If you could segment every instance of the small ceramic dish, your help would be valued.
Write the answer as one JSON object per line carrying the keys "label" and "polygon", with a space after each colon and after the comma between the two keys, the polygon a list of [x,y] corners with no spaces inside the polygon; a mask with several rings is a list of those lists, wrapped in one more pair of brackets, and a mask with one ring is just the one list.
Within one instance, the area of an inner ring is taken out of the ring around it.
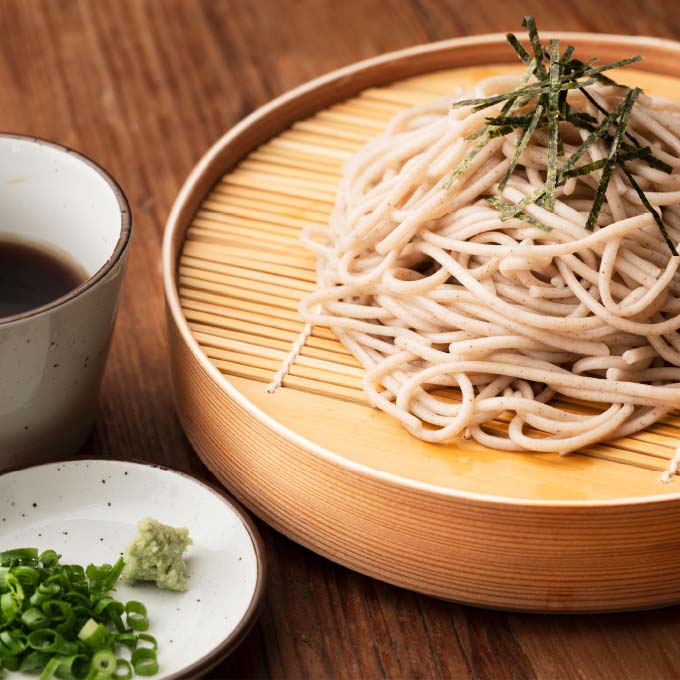
{"label": "small ceramic dish", "polygon": [[[149,632],[157,638],[160,672],[154,677],[159,680],[197,677],[205,673],[235,649],[255,622],[262,605],[266,576],[264,549],[257,529],[241,508],[221,491],[183,473],[148,464],[109,460],[83,460],[40,465],[8,472],[0,476],[0,550],[23,547],[52,548],[62,555],[62,563],[112,563],[122,554],[135,533],[137,521],[149,516],[169,525],[187,527],[194,544],[185,553],[189,572],[189,590],[184,593],[163,591],[150,584],[127,585],[119,582],[116,598],[123,600],[137,599],[147,606],[151,625]],[[8,674],[7,678],[26,677],[19,674]]]}

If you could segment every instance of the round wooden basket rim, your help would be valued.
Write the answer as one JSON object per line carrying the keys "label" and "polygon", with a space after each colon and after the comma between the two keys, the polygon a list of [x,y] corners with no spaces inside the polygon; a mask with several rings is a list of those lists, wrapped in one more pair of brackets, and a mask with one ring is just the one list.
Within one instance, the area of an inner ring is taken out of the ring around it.
{"label": "round wooden basket rim", "polygon": [[[182,217],[183,208],[193,197],[200,185],[199,181],[225,149],[254,124],[308,92],[396,60],[405,60],[468,46],[495,45],[506,41],[505,34],[490,33],[449,39],[389,52],[379,56],[359,61],[332,71],[306,82],[279,96],[252,112],[224,134],[208,149],[189,174],[178,194],[167,219],[162,248],[163,282],[167,309],[192,354],[207,373],[229,396],[265,426],[307,451],[323,458],[335,465],[392,485],[464,501],[525,507],[560,508],[570,507],[578,509],[664,503],[673,503],[680,500],[680,491],[676,493],[625,498],[590,500],[577,499],[563,500],[556,499],[546,500],[494,495],[455,489],[413,479],[373,468],[338,454],[306,438],[282,424],[254,404],[234,386],[211,362],[191,333],[180,304],[176,282],[177,261],[173,257],[173,240],[178,231],[186,231],[188,224]],[[542,32],[542,37],[578,42],[597,40],[603,44],[618,46],[624,42],[630,46],[673,52],[680,59],[680,41],[653,37],[618,34],[582,32],[553,32]],[[527,33],[516,33],[520,39],[527,39]]]}

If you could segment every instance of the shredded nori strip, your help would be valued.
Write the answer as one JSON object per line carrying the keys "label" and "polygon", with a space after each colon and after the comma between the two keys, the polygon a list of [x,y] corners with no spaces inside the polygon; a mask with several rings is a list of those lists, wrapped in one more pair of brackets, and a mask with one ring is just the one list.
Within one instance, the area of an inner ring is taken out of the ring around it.
{"label": "shredded nori strip", "polygon": [[[652,168],[671,174],[674,170],[669,164],[656,157],[649,146],[645,146],[627,129],[635,100],[641,92],[640,88],[631,89],[616,82],[603,73],[640,61],[640,55],[601,65],[594,58],[584,62],[573,57],[575,49],[569,44],[560,55],[558,40],[552,39],[548,50],[541,43],[534,17],[526,16],[522,23],[528,33],[530,52],[512,32],[506,35],[507,41],[527,68],[521,82],[515,90],[486,97],[456,101],[452,108],[470,107],[474,113],[502,103],[500,113],[487,117],[486,124],[466,138],[478,142],[451,174],[444,185],[447,190],[467,168],[489,140],[520,131],[509,165],[498,185],[498,190],[502,192],[515,169],[520,158],[537,130],[547,128],[548,142],[548,160],[545,183],[513,206],[498,197],[486,197],[487,202],[501,212],[501,219],[518,218],[549,232],[548,227],[525,211],[525,207],[533,203],[553,211],[556,189],[569,178],[585,176],[595,172],[601,173],[594,199],[585,225],[588,230],[594,229],[615,167],[620,167],[641,199],[643,205],[652,215],[672,253],[677,252],[666,231],[660,214],[650,203],[626,166],[626,162],[638,160]],[[614,111],[607,111],[586,88],[597,82],[619,88],[626,93]],[[559,168],[557,159],[564,155],[564,144],[560,132],[560,123],[568,123],[578,129],[589,131],[588,135]],[[572,110],[567,100],[568,92],[578,88],[588,102],[603,116],[601,120],[585,112]],[[599,139],[608,147],[606,158],[577,165],[579,161]],[[528,106],[530,110],[514,114]],[[533,75],[537,82],[529,82]]]}
{"label": "shredded nori strip", "polygon": [[[484,98],[471,99],[465,100],[458,100],[452,104],[452,108],[460,108],[466,106],[471,106],[473,111],[477,112],[494,105],[508,100],[513,101],[520,97],[528,97],[528,101],[538,96],[549,94],[550,87],[547,82],[544,84],[528,85],[506,93],[501,93]],[[570,80],[566,77],[559,79],[559,90],[565,90],[578,89],[595,83],[596,79],[592,78],[584,81],[578,81]]]}
{"label": "shredded nori strip", "polygon": [[545,209],[552,210],[554,206],[556,181],[557,181],[557,160],[559,141],[559,111],[558,104],[560,67],[559,56],[559,41],[551,38],[550,45],[549,94],[548,99],[548,127],[549,133],[548,156],[548,165],[545,184],[546,188],[544,203]]}
{"label": "shredded nori strip", "polygon": [[502,191],[515,168],[518,161],[540,121],[543,113],[543,108],[540,103],[536,108],[527,128],[523,132],[514,150],[510,164],[499,183],[499,190]]}
{"label": "shredded nori strip", "polygon": [[506,203],[498,197],[494,196],[489,196],[484,198],[490,205],[500,212],[502,221],[506,221],[514,218],[518,218],[539,229],[546,232],[552,231],[552,227],[547,226],[541,221],[523,210],[516,210],[517,207]]}
{"label": "shredded nori strip", "polygon": [[661,217],[656,209],[652,206],[632,174],[625,166],[622,166],[622,170],[626,175],[632,186],[640,198],[644,206],[652,215],[673,256],[678,256],[678,253],[666,230],[665,226]]}
{"label": "shredded nori strip", "polygon": [[596,141],[604,136],[608,130],[620,117],[622,113],[625,101],[624,99],[614,111],[608,114],[582,143],[575,152],[571,155],[562,168],[562,173],[566,172],[572,168],[577,161],[581,158]]}
{"label": "shredded nori strip", "polygon": [[516,52],[521,60],[527,65],[531,63],[532,58],[518,39],[515,35],[511,33],[506,33],[506,39]]}
{"label": "shredded nori strip", "polygon": [[610,147],[606,163],[603,169],[599,184],[586,225],[586,230],[591,231],[594,229],[602,204],[604,200],[611,176],[614,168],[619,147],[630,118],[631,113],[635,100],[641,91],[638,87],[629,91],[619,108],[622,108],[618,121],[617,130],[613,141]]}
{"label": "shredded nori strip", "polygon": [[536,64],[536,75],[542,78],[547,77],[545,66],[543,65],[544,53],[544,49],[540,42],[539,36],[536,25],[535,20],[533,16],[525,16],[523,20],[522,25],[527,28],[531,45],[534,53],[534,57]]}
{"label": "shredded nori strip", "polygon": [[[662,171],[668,174],[672,173],[673,169],[671,166],[652,155],[649,155],[645,161],[649,166]],[[589,92],[584,88],[580,89],[584,95],[595,108],[605,115],[609,113],[605,108],[601,106]],[[626,131],[625,135],[637,148],[641,148],[641,144],[632,133]],[[616,84],[609,79],[606,79],[610,82]]]}
{"label": "shredded nori strip", "polygon": [[[604,168],[608,159],[604,158],[599,160],[591,162],[587,164],[560,171],[560,177],[565,178],[583,176]],[[617,156],[617,162],[639,159],[644,159],[647,155],[651,154],[651,150],[648,146],[640,149],[635,149],[631,151],[620,152]]]}
{"label": "shredded nori strip", "polygon": [[485,134],[478,143],[466,157],[458,165],[452,172],[443,187],[446,190],[450,189],[454,181],[468,168],[472,161],[486,145],[488,139]]}
{"label": "shredded nori strip", "polygon": [[516,116],[500,116],[502,115],[487,118],[487,122],[491,125],[497,126],[528,127],[535,116],[531,114]]}
{"label": "shredded nori strip", "polygon": [[[470,163],[483,147],[489,139],[509,133],[512,129],[505,131],[506,127],[497,128],[495,132],[492,131],[491,126],[487,125],[481,128],[475,133],[465,138],[469,140],[480,138],[480,142],[476,145],[470,153],[457,167],[451,174],[443,186],[444,190],[448,191],[457,177],[468,167]],[[501,110],[501,116],[506,116],[514,110],[517,106],[517,100],[507,100]],[[520,82],[520,87],[527,83],[533,72],[535,63],[531,60]]]}

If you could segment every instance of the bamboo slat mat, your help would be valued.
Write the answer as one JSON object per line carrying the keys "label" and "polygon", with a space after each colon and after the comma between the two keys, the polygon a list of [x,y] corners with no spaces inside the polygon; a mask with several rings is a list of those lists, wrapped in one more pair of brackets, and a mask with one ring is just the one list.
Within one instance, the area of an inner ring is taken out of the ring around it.
{"label": "bamboo slat mat", "polygon": [[[250,153],[237,167],[227,173],[205,199],[188,230],[179,265],[178,282],[182,308],[193,335],[213,364],[267,412],[264,386],[272,380],[305,325],[296,312],[300,299],[315,287],[315,260],[298,242],[302,228],[328,224],[343,163],[355,150],[379,133],[389,118],[402,109],[450,92],[453,84],[465,85],[492,72],[508,72],[510,67],[439,72],[403,81],[384,88],[373,88],[300,122]],[[316,397],[341,411],[348,402],[369,409],[361,388],[362,368],[327,328],[315,327],[282,383],[282,390],[298,394],[303,411],[306,397]],[[628,496],[674,492],[674,484],[663,489],[657,482],[680,440],[680,418],[674,413],[644,432],[614,442],[592,446],[569,459],[589,458],[603,478],[616,478],[617,472],[640,471],[642,482],[629,489]],[[633,77],[651,92],[663,89],[667,94],[670,78],[637,73]],[[492,455],[494,460],[517,459],[517,454],[476,449],[474,455]],[[626,481],[603,495],[625,495]],[[578,412],[593,411],[588,405],[571,404]],[[498,431],[504,427],[503,418],[493,425]],[[404,442],[415,441],[403,432]]]}

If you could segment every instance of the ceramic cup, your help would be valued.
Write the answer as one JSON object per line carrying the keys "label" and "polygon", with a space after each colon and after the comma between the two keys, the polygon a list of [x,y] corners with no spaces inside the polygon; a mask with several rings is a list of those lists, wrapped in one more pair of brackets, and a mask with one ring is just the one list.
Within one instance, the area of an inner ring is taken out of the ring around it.
{"label": "ceramic cup", "polygon": [[0,318],[0,469],[58,458],[75,453],[80,448],[93,426],[98,392],[111,338],[130,241],[131,217],[128,203],[118,184],[98,165],[72,150],[38,139],[2,134],[0,138],[0,239],[19,239],[33,242],[66,254],[84,270],[87,279],[74,290],[46,305],[15,316]]}

